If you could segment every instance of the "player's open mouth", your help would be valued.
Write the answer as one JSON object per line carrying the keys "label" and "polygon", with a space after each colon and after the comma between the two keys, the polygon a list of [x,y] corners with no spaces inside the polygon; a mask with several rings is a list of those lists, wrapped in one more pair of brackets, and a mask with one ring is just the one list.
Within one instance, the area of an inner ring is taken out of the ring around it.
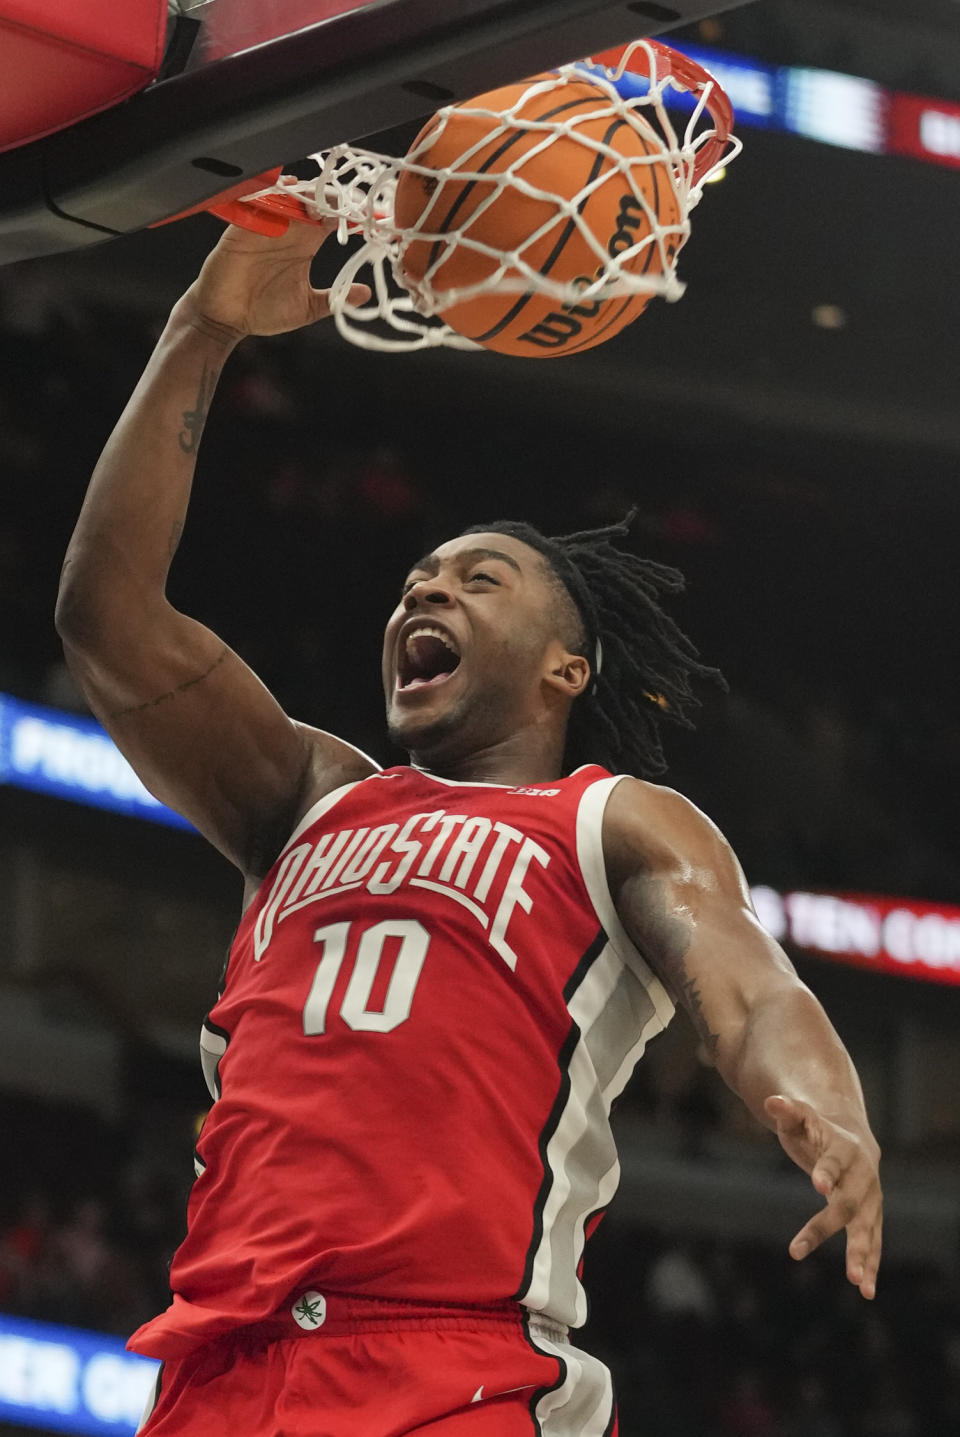
{"label": "player's open mouth", "polygon": [[416,688],[439,684],[454,672],[460,664],[460,652],[452,637],[435,625],[419,624],[405,635],[399,648],[397,664],[397,689],[406,691]]}

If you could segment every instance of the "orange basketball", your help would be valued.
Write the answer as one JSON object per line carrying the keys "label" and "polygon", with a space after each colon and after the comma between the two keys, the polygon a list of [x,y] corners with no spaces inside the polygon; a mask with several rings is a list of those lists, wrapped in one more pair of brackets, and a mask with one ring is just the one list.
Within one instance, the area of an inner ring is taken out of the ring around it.
{"label": "orange basketball", "polygon": [[[411,239],[399,258],[402,275],[415,287],[427,271],[434,291],[475,285],[496,271],[499,260],[455,239],[455,234],[476,213],[464,236],[508,253],[520,249],[531,268],[561,283],[578,283],[581,288],[593,280],[600,260],[572,218],[564,215],[553,201],[524,194],[507,185],[497,193],[500,174],[543,143],[546,131],[504,127],[500,119],[466,112],[472,109],[507,110],[542,76],[487,93],[455,108],[432,146],[415,153],[439,121],[434,116],[411,147],[417,163],[436,171],[448,167],[489,175],[490,179],[435,178],[402,170],[396,191],[395,212],[398,228],[414,227],[427,208],[423,233],[453,235],[452,241]],[[568,305],[545,294],[494,290],[453,305],[440,313],[443,320],[459,333],[497,352],[532,357],[551,357],[579,352],[611,338],[646,309],[651,294],[625,294]],[[530,185],[570,201],[589,183],[592,189],[577,209],[605,252],[615,256],[640,243],[652,227],[627,178],[611,156],[562,133],[519,166],[518,173]],[[607,94],[586,80],[576,80],[527,97],[516,118],[564,121],[607,107]],[[629,158],[662,154],[653,130],[648,138],[610,109],[576,124],[576,132]],[[663,226],[678,225],[682,216],[665,157],[631,167],[635,184]],[[654,240],[627,263],[626,269],[655,276],[665,268],[660,245]],[[668,265],[684,237],[675,233],[664,241]],[[550,226],[529,245],[524,244],[544,226]]]}

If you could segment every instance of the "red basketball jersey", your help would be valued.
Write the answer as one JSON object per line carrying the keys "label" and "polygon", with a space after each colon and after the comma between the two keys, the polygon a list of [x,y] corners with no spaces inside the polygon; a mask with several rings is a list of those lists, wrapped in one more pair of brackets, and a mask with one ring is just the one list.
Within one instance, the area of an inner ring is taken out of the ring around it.
{"label": "red basketball jersey", "polygon": [[197,1342],[265,1317],[301,1288],[439,1304],[490,1304],[512,1299],[563,1324],[581,1325],[587,1312],[578,1272],[586,1235],[615,1192],[620,1172],[608,1114],[647,1042],[672,1016],[668,995],[630,942],[615,912],[606,883],[601,838],[603,810],[617,778],[590,766],[554,783],[527,787],[452,782],[399,766],[342,788],[321,799],[301,821],[244,916],[231,949],[222,995],[204,1025],[200,1046],[214,1102],[198,1142],[198,1175],[188,1208],[188,1233],[172,1264],[173,1304],[132,1338],[136,1350],[159,1357],[180,1355]]}

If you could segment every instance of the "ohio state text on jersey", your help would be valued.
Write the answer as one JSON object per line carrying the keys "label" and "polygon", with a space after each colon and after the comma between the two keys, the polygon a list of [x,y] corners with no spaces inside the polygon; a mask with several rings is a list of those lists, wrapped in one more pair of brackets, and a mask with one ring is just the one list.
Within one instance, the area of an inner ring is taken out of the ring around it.
{"label": "ohio state text on jersey", "polygon": [[608,1115],[648,1040],[670,1020],[673,1004],[623,931],[608,893],[601,844],[601,817],[616,778],[590,766],[549,785],[516,788],[433,779],[412,768],[394,768],[338,790],[316,803],[298,826],[243,918],[230,953],[223,992],[204,1025],[200,1047],[214,1102],[198,1143],[198,1177],[190,1198],[188,1233],[172,1264],[172,1308],[140,1329],[130,1345],[153,1356],[175,1356],[222,1331],[267,1317],[300,1288],[433,1303],[488,1304],[511,1298],[563,1324],[580,1325],[587,1314],[578,1272],[586,1236],[616,1190],[620,1173]]}

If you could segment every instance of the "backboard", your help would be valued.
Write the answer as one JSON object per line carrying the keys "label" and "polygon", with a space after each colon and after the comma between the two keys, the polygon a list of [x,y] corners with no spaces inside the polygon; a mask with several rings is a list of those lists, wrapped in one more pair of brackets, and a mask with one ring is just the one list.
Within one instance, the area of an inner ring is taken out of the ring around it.
{"label": "backboard", "polygon": [[[173,0],[161,56],[140,70],[139,90],[106,109],[0,153],[0,264],[85,246],[141,229],[203,203],[237,182],[344,140],[362,138],[428,115],[439,106],[636,38],[653,35],[740,4],[745,0],[618,0],[323,0]],[[110,50],[109,13],[119,20],[125,0],[87,0],[80,14],[103,20],[105,50]],[[51,0],[0,0],[0,24],[12,12],[51,12]],[[162,38],[166,0],[138,0],[138,11],[156,3]],[[11,78],[4,75],[6,47],[0,49],[0,91]],[[50,76],[39,71],[28,83],[50,86]]]}

